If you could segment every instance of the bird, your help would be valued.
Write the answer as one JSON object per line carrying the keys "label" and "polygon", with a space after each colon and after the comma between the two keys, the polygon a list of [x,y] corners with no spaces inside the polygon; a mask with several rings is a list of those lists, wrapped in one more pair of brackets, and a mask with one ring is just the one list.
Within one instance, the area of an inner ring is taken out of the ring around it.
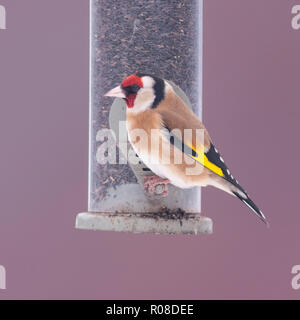
{"label": "bird", "polygon": [[[175,91],[168,81],[153,75],[144,73],[134,73],[122,80],[121,84],[107,92],[104,96],[123,99],[127,105],[126,112],[126,123],[129,141],[138,156],[155,175],[144,177],[144,189],[153,194],[158,184],[171,184],[179,188],[185,189],[197,186],[201,187],[212,186],[224,191],[240,200],[251,209],[258,218],[268,225],[266,218],[262,212],[249,196],[245,190],[234,177],[228,168],[219,152],[213,143],[208,131],[200,120]],[[164,197],[168,194],[167,188],[165,188]],[[169,143],[169,149],[165,147]]]}

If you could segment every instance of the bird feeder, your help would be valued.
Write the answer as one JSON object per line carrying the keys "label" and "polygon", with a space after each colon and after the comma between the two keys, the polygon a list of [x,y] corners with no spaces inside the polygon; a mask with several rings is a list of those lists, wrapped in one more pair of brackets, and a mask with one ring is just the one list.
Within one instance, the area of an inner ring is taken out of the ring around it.
{"label": "bird feeder", "polygon": [[166,185],[162,184],[155,187],[154,193],[149,194],[144,190],[143,183],[144,177],[154,175],[133,150],[128,140],[126,129],[126,104],[120,99],[113,100],[104,96],[106,92],[117,85],[129,75],[138,72],[155,75],[168,81],[175,91],[201,120],[202,112],[202,0],[178,0],[174,1],[156,0],[90,0],[90,112],[89,189],[88,212],[78,214],[75,227],[82,229],[173,234],[182,234],[212,233],[212,220],[201,215],[201,191],[199,187],[188,189],[180,189],[172,185],[168,185],[168,192],[166,196]]}

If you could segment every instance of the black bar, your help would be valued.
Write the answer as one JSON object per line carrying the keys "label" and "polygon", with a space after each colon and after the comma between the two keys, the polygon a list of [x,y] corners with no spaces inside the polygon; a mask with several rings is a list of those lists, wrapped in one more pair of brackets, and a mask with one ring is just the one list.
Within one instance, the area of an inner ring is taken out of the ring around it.
{"label": "black bar", "polygon": [[132,300],[70,301],[65,300],[63,301],[35,301],[0,301],[0,310],[11,318],[15,312],[24,315],[28,314],[51,317],[57,318],[63,311],[67,314],[68,318],[75,317],[78,319],[110,319],[114,320],[119,319],[201,319],[229,319],[236,318],[240,319],[249,318],[257,319],[265,315],[269,320],[271,316],[282,317],[289,320],[289,314],[294,318],[299,318],[300,308],[299,300],[290,301],[252,300],[240,300],[236,301],[232,300],[206,300],[202,301],[196,300],[149,300],[145,301],[139,300]]}

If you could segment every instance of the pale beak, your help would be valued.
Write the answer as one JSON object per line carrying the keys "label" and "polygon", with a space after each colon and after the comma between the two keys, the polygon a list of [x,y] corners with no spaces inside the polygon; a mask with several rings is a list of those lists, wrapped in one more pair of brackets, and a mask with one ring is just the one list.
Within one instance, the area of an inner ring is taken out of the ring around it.
{"label": "pale beak", "polygon": [[121,87],[119,86],[117,87],[116,87],[107,92],[104,96],[110,97],[125,98],[126,98],[126,96],[123,91]]}

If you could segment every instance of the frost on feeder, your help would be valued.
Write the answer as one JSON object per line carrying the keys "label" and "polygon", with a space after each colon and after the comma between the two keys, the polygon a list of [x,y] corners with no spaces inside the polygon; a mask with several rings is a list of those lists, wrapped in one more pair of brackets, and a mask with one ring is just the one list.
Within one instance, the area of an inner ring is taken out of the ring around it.
{"label": "frost on feeder", "polygon": [[129,75],[137,73],[150,74],[166,80],[168,84],[185,103],[200,119],[202,112],[202,0],[180,0],[176,1],[152,0],[142,0],[138,1],[126,0],[91,0],[91,54],[90,87],[90,157],[89,180],[89,203],[88,212],[79,214],[76,221],[76,228],[84,229],[171,234],[178,233],[192,234],[212,232],[212,220],[200,215],[201,207],[200,187],[182,189],[163,182],[156,181],[155,175],[143,162],[128,140],[126,125],[126,104],[123,99],[104,97],[105,93],[119,84]]}

